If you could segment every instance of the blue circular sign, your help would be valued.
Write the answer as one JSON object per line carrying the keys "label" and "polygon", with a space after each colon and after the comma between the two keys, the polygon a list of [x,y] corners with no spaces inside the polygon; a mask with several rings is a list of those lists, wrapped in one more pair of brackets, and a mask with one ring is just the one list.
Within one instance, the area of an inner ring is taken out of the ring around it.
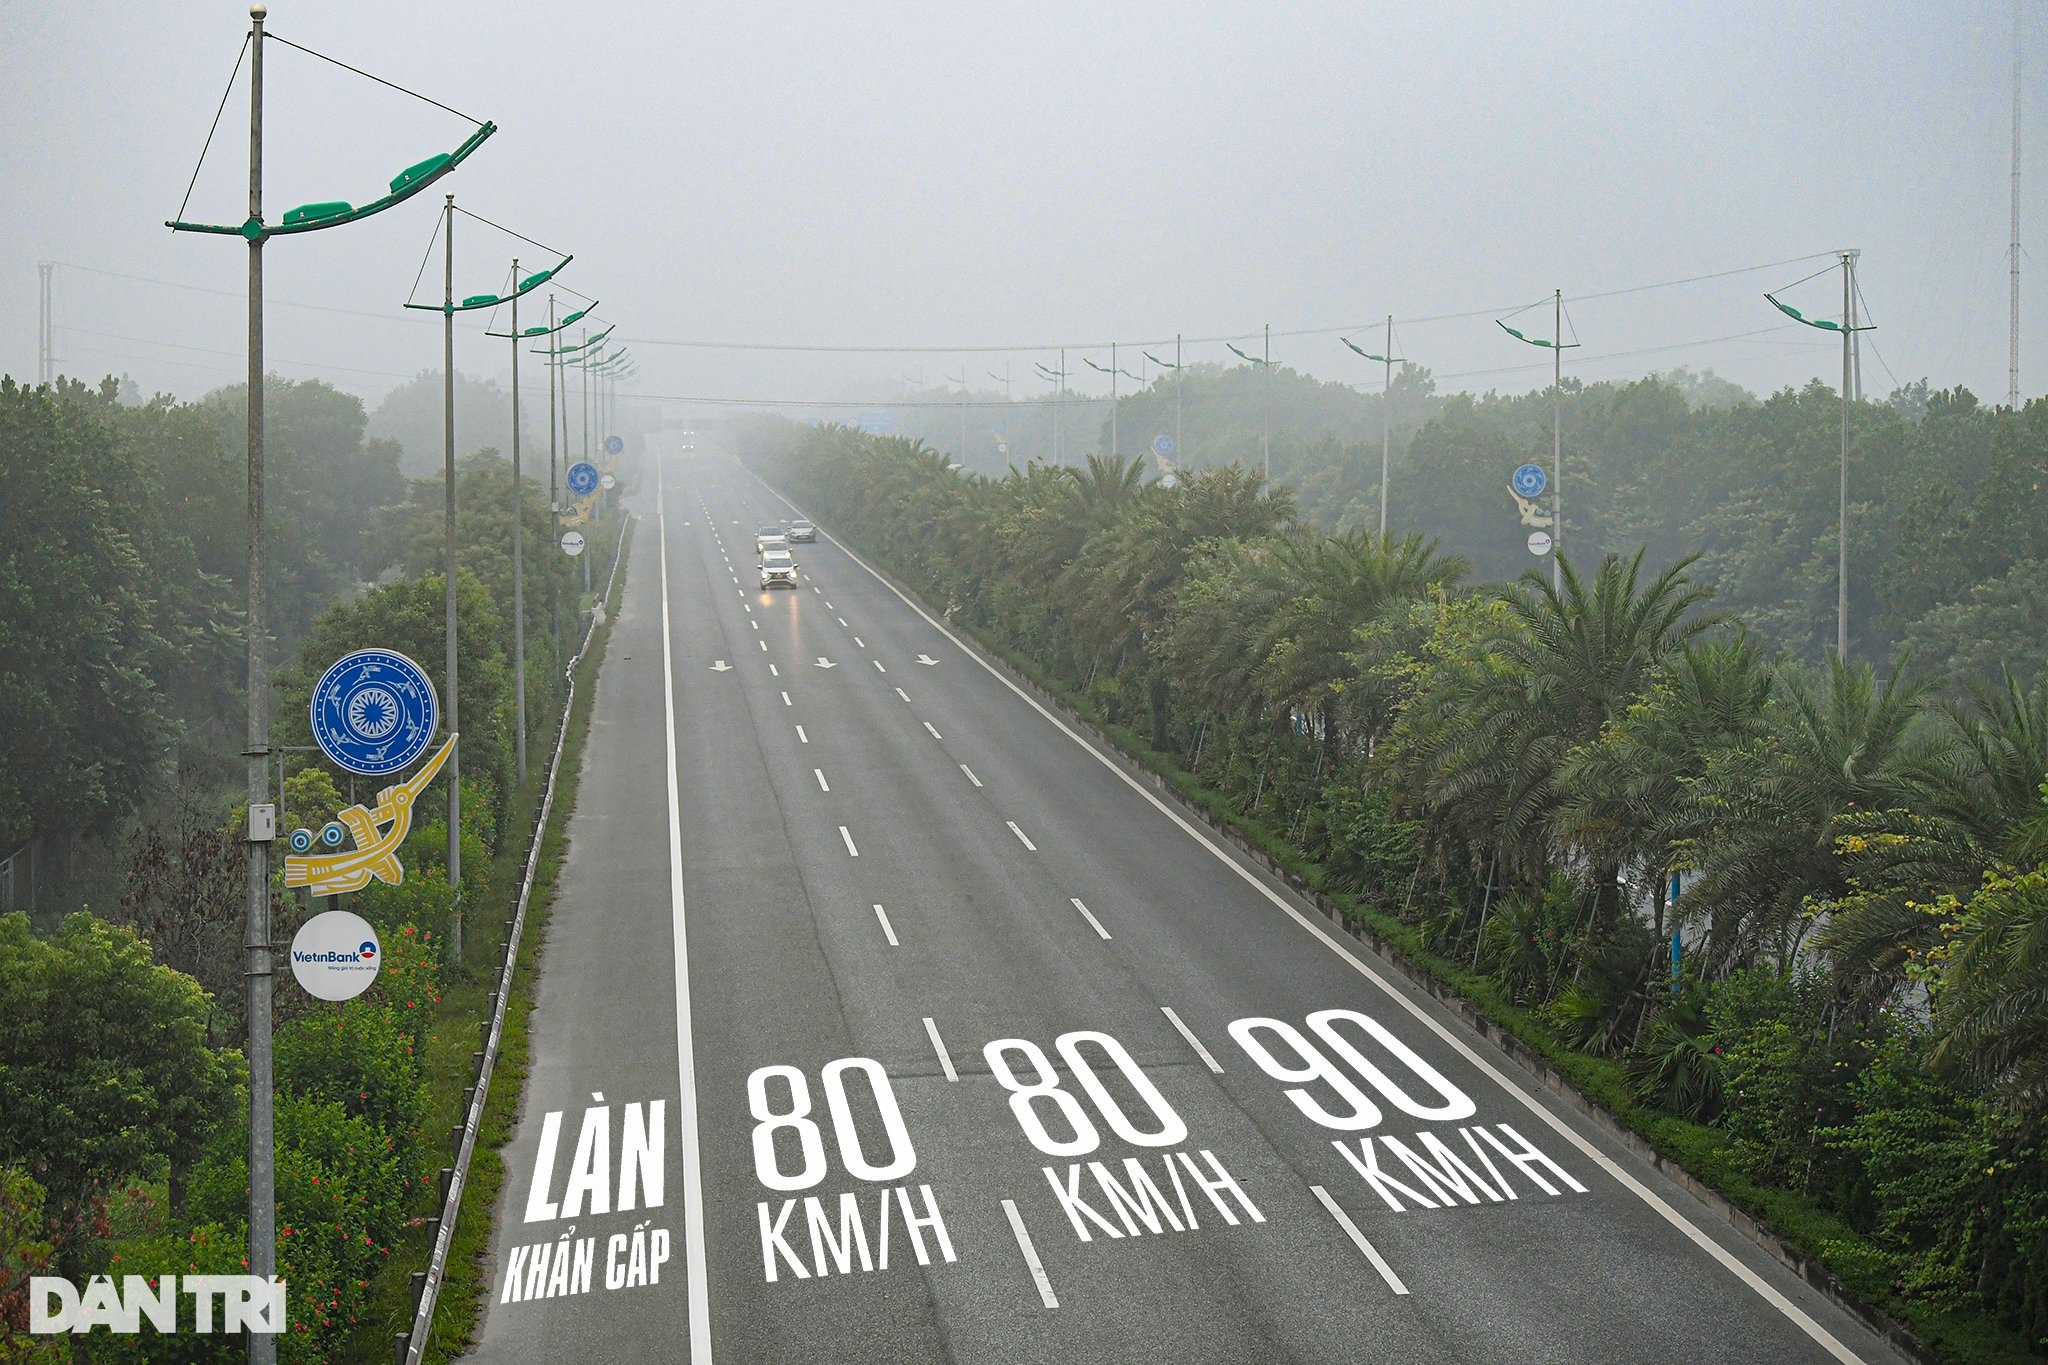
{"label": "blue circular sign", "polygon": [[603,448],[607,454],[618,455],[623,451],[624,445],[623,438],[615,434],[605,438]]}
{"label": "blue circular sign", "polygon": [[1514,471],[1510,484],[1516,493],[1526,498],[1538,497],[1547,487],[1547,474],[1541,466],[1534,464],[1523,464]]}
{"label": "blue circular sign", "polygon": [[1158,455],[1163,457],[1170,456],[1174,453],[1176,446],[1173,437],[1168,434],[1162,433],[1155,436],[1152,442],[1152,449]]}
{"label": "blue circular sign", "polygon": [[566,480],[567,486],[572,493],[578,496],[586,496],[597,489],[600,479],[600,473],[595,465],[586,461],[581,461],[572,465],[567,471]]}
{"label": "blue circular sign", "polygon": [[382,776],[398,772],[416,761],[427,750],[438,724],[438,701],[434,685],[420,665],[402,654],[382,648],[351,652],[331,665],[316,685],[310,703],[311,729],[317,744],[330,760],[345,770],[362,776]]}

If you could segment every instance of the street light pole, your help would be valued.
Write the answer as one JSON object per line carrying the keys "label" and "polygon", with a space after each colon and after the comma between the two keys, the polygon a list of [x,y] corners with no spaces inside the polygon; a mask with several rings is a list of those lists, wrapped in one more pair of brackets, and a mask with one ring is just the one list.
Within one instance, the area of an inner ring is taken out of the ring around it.
{"label": "street light pole", "polygon": [[1186,454],[1183,446],[1182,431],[1182,401],[1181,378],[1182,346],[1181,335],[1176,333],[1176,355],[1174,371],[1175,417],[1175,455],[1178,460],[1185,462]]}
{"label": "street light pole", "polygon": [[1553,395],[1553,462],[1552,469],[1555,523],[1552,552],[1553,589],[1561,592],[1561,559],[1565,534],[1565,518],[1562,493],[1561,442],[1561,386],[1562,336],[1561,289],[1554,289],[1554,321],[1553,336],[1557,343],[1553,348],[1554,370]]}
{"label": "street light pole", "polygon": [[[276,1273],[275,1169],[273,1099],[271,907],[268,839],[274,835],[274,813],[267,831],[255,824],[258,810],[268,808],[267,546],[265,540],[265,448],[262,190],[264,20],[268,9],[260,0],[252,5],[249,221],[260,229],[248,234],[247,515],[246,555],[247,793],[251,825],[247,845],[244,950],[249,1082],[248,1169],[248,1258],[250,1275],[267,1280]],[[247,1337],[250,1365],[271,1365],[275,1360],[275,1335],[251,1330]]]}
{"label": "street light pole", "polygon": [[[444,196],[444,590],[445,624],[446,727],[449,734],[459,734],[459,670],[458,661],[454,356],[453,232],[454,194]],[[462,911],[460,844],[461,798],[459,743],[448,759],[447,881],[454,895],[449,948],[452,962],[459,967],[462,955]]]}
{"label": "street light pole", "polygon": [[1388,530],[1388,522],[1390,463],[1390,405],[1392,353],[1391,334],[1392,316],[1388,315],[1386,321],[1386,331],[1382,406],[1382,467],[1379,527],[1380,538],[1384,541]]}
{"label": "street light pole", "polygon": [[513,496],[514,622],[516,738],[516,764],[519,781],[523,782],[526,776],[527,756],[523,584],[523,476],[521,458],[521,416],[519,387],[520,367],[518,357],[522,343],[518,321],[518,302],[519,264],[516,257],[512,263],[513,294],[510,301],[512,365],[511,385],[512,403],[511,449]]}
{"label": "street light pole", "polygon": [[[549,431],[549,457],[548,502],[550,522],[550,552],[559,538],[558,517],[556,511],[557,447],[557,424],[556,379],[559,368],[558,359],[550,347],[548,363]],[[560,658],[559,617],[555,593],[553,572],[548,575],[548,595],[550,620],[555,656]],[[549,337],[553,339],[556,329],[556,296],[551,292],[549,296]]]}
{"label": "street light pole", "polygon": [[1846,248],[1838,253],[1843,276],[1843,300],[1841,322],[1806,317],[1800,310],[1781,301],[1774,293],[1766,292],[1764,297],[1777,309],[1803,326],[1841,333],[1843,343],[1840,452],[1838,478],[1837,657],[1846,663],[1848,656],[1847,470],[1850,439],[1851,406],[1854,381],[1854,350],[1857,332],[1874,329],[1874,325],[1857,322],[1854,310],[1855,294],[1853,271],[1858,251]]}
{"label": "street light pole", "polygon": [[1852,371],[1852,353],[1856,330],[1852,317],[1852,270],[1853,253],[1845,250],[1842,254],[1843,278],[1843,375],[1841,393],[1841,442],[1838,485],[1838,605],[1837,656],[1846,665],[1848,658],[1848,575],[1846,522],[1847,500],[1847,469]]}
{"label": "street light pole", "polygon": [[1264,330],[1264,344],[1262,366],[1264,373],[1264,395],[1262,407],[1262,453],[1265,482],[1270,486],[1270,411],[1271,389],[1270,324],[1266,324]]}

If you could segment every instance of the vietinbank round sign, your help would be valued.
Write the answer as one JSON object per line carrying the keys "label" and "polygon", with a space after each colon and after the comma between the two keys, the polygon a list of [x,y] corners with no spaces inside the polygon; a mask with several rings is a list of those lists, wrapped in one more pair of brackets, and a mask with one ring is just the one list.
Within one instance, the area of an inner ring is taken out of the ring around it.
{"label": "vietinbank round sign", "polygon": [[309,994],[324,1001],[344,1001],[363,993],[375,980],[381,958],[381,945],[375,930],[363,918],[346,911],[327,911],[308,920],[292,941],[290,956],[294,977]]}

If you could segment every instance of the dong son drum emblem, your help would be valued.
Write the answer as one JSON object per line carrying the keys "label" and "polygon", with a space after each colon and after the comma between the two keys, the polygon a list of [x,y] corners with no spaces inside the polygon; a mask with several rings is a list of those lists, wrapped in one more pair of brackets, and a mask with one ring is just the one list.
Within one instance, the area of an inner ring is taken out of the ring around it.
{"label": "dong son drum emblem", "polygon": [[[431,680],[416,662],[394,651],[367,648],[344,656],[323,673],[309,704],[312,733],[321,750],[336,765],[359,776],[393,776],[420,758],[428,749],[438,723],[438,700]],[[404,872],[396,854],[409,830],[413,804],[441,769],[458,739],[453,734],[410,778],[381,789],[373,806],[351,805],[319,831],[295,830],[288,839],[292,854],[285,859],[286,884],[319,895],[357,891],[374,879],[399,885]]]}

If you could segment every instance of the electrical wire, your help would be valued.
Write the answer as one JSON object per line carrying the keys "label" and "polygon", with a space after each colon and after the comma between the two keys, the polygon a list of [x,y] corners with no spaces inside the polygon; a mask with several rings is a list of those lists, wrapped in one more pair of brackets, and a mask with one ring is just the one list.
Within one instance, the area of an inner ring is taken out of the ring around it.
{"label": "electrical wire", "polygon": [[506,234],[557,256],[566,257],[568,253],[525,236],[481,216],[457,204],[454,211]]}
{"label": "electrical wire", "polygon": [[250,39],[245,33],[237,59],[211,125],[179,209],[175,216],[178,221],[182,221],[198,176],[203,166],[204,158],[216,133],[227,102],[231,94],[242,63],[246,59]]}
{"label": "electrical wire", "polygon": [[375,82],[413,97],[466,120],[480,127],[485,122],[413,90],[354,67],[317,51],[293,42],[265,29],[264,36],[268,39],[278,42]]}
{"label": "electrical wire", "polygon": [[[1112,344],[1137,347],[1169,345],[1177,339],[1170,336],[1133,340],[1103,340],[946,346],[836,345],[718,341],[630,336],[624,341],[692,349],[839,354],[955,354],[1107,349]],[[1780,260],[1622,288],[1566,297],[1566,302],[1585,302],[1680,286],[1767,270],[1838,254],[1833,252],[1817,252]],[[1511,305],[1397,319],[1402,326],[1413,326],[1501,315],[1535,306]],[[1364,331],[1385,323],[1383,319],[1332,327],[1310,327],[1271,331],[1272,337],[1333,336]],[[1235,333],[1178,338],[1186,345],[1240,342],[1263,337],[1263,329]]]}

